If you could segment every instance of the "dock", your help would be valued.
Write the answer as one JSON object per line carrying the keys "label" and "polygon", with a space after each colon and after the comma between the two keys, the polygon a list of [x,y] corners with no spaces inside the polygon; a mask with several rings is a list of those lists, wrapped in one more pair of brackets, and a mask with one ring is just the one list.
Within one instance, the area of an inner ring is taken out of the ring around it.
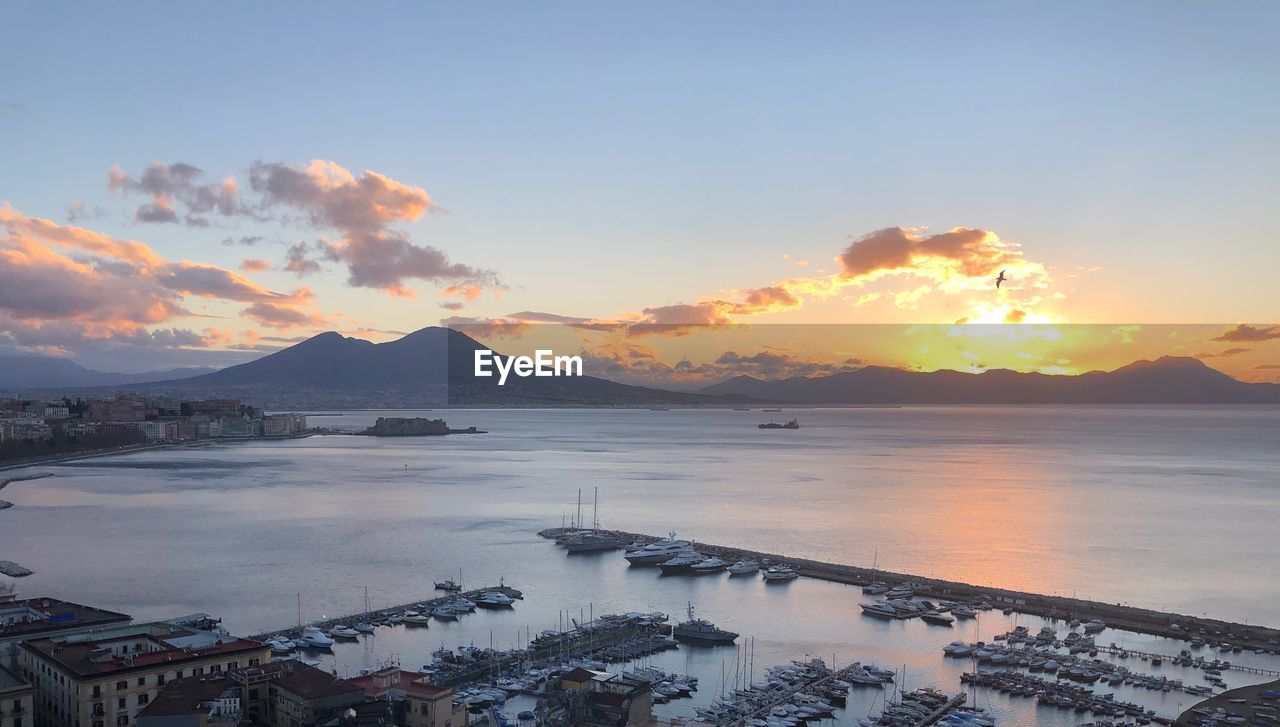
{"label": "dock", "polygon": [[[1131,656],[1144,657],[1148,659],[1158,659],[1173,664],[1178,662],[1179,657],[1153,653],[1113,646],[1094,646],[1100,653],[1117,654],[1123,653]],[[1227,662],[1218,662],[1214,667],[1223,670],[1229,670],[1272,677],[1273,678],[1280,677],[1280,670],[1275,670]],[[1197,664],[1193,662],[1190,666],[1194,668],[1201,668],[1209,663]]]}
{"label": "dock", "polygon": [[[473,599],[484,593],[498,591],[514,599],[522,599],[523,595],[519,590],[503,585],[472,589],[465,592],[450,592],[443,595],[399,605],[302,624],[314,626],[327,630],[339,624],[353,625],[357,623],[383,621],[395,614],[399,614],[407,610],[420,610],[432,608],[463,597]],[[263,642],[279,637],[297,635],[302,625],[296,625],[254,635],[247,638]]]}
{"label": "dock", "polygon": [[[753,559],[766,564],[787,564],[805,577],[856,586],[880,582],[890,585],[913,584],[917,596],[938,600],[954,600],[974,603],[985,601],[1000,609],[1057,620],[1103,620],[1109,627],[1185,641],[1202,630],[1215,643],[1224,643],[1253,651],[1260,649],[1270,652],[1280,650],[1280,629],[1251,624],[1246,624],[1071,597],[1055,596],[997,588],[849,565],[832,563],[700,542],[695,544],[700,552],[731,561]],[[651,543],[661,538],[648,534],[601,530],[602,534],[611,536],[625,543]],[[549,528],[538,533],[543,537],[552,539],[566,532],[566,528]]]}

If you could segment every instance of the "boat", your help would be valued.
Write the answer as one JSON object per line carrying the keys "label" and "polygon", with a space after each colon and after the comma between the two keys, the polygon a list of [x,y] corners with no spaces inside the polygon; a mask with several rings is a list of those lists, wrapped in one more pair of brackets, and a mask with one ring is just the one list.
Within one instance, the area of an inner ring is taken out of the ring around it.
{"label": "boat", "polygon": [[1097,619],[1093,619],[1083,624],[1083,629],[1085,633],[1098,633],[1106,628],[1106,624],[1101,620]]}
{"label": "boat", "polygon": [[[578,531],[557,541],[568,553],[595,552],[613,550],[623,547],[623,543],[616,538],[600,532],[598,518],[598,488],[597,486],[593,503],[593,528],[589,531]],[[579,490],[578,499],[578,520],[581,521],[581,490]]]}
{"label": "boat", "polygon": [[731,576],[753,574],[759,571],[759,564],[753,560],[743,560],[735,563],[729,566],[728,571]]}
{"label": "boat", "polygon": [[329,634],[332,638],[339,639],[356,640],[359,636],[359,632],[348,626],[339,624],[330,629]]}
{"label": "boat", "polygon": [[367,634],[375,632],[376,628],[374,624],[366,622],[357,623],[353,628],[358,632]]}
{"label": "boat", "polygon": [[935,610],[931,610],[920,614],[920,618],[924,621],[928,623],[950,627],[955,623],[955,618],[947,614],[939,612]]}
{"label": "boat", "polygon": [[451,579],[448,579],[440,581],[434,581],[434,587],[438,590],[443,590],[449,592],[458,592],[462,590],[462,586]]}
{"label": "boat", "polygon": [[780,408],[766,408],[762,409],[762,411],[770,413],[777,413],[782,411],[782,409]]}
{"label": "boat", "polygon": [[975,618],[977,614],[976,611],[966,604],[959,604],[952,607],[950,613],[958,618],[964,619]]}
{"label": "boat", "polygon": [[488,591],[481,594],[474,599],[475,606],[483,608],[492,609],[512,608],[515,600],[501,591]]}
{"label": "boat", "polygon": [[890,605],[884,602],[873,602],[869,603],[863,603],[859,604],[864,614],[877,617],[894,619],[898,618],[898,611]]}
{"label": "boat", "polygon": [[692,545],[687,541],[677,540],[673,530],[668,537],[648,544],[638,549],[629,551],[624,554],[624,558],[634,565],[656,565],[671,559]]}
{"label": "boat", "polygon": [[303,646],[320,649],[329,648],[333,646],[334,640],[324,633],[316,626],[309,625],[303,628],[299,641]]}
{"label": "boat", "polygon": [[690,602],[687,611],[687,620],[675,626],[673,630],[673,636],[677,639],[683,641],[716,644],[725,644],[734,642],[738,637],[737,633],[718,628],[712,623],[704,619],[694,618],[694,608]]}
{"label": "boat", "polygon": [[295,650],[295,646],[292,641],[284,638],[268,640],[267,644],[275,654],[288,654]]}
{"label": "boat", "polygon": [[716,557],[710,557],[692,566],[692,571],[697,574],[709,574],[718,573],[727,570],[730,564],[728,562]]}
{"label": "boat", "polygon": [[416,611],[411,610],[404,612],[401,616],[402,623],[416,625],[427,625],[431,622],[429,614],[422,614]]}
{"label": "boat", "polygon": [[783,565],[771,566],[762,573],[762,577],[765,581],[774,582],[779,582],[792,580],[798,577],[798,573],[789,566]]}
{"label": "boat", "polygon": [[758,429],[765,429],[772,430],[777,429],[798,430],[800,427],[797,419],[793,419],[783,424],[779,424],[775,422],[771,421],[767,423],[762,423],[758,425]]}
{"label": "boat", "polygon": [[914,595],[914,588],[908,584],[901,584],[892,588],[884,594],[888,600],[910,598]]}
{"label": "boat", "polygon": [[665,573],[691,571],[693,566],[706,560],[708,557],[690,548],[687,548],[682,551],[670,559],[659,564],[659,568]]}
{"label": "boat", "polygon": [[430,610],[430,615],[437,620],[454,621],[458,619],[460,614],[455,608],[448,604],[444,604],[435,607]]}

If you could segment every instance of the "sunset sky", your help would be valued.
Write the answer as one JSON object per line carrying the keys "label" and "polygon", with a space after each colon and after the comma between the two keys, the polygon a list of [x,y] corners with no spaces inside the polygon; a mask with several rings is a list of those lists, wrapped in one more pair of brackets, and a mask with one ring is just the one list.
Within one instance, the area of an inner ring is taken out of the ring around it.
{"label": "sunset sky", "polygon": [[[1044,332],[1086,322],[1114,336],[1105,356],[1070,357],[1048,342],[998,360],[962,347],[944,357],[924,355],[914,344],[848,352],[816,341],[734,341],[744,358],[782,347],[837,367],[847,360],[933,367],[978,362],[1063,373],[1165,353],[1194,356],[1246,380],[1280,380],[1280,243],[1280,93],[1280,6],[1272,2],[1073,4],[1050,10],[1037,4],[583,3],[298,5],[294,4],[10,6],[0,66],[0,352],[69,356],[92,368],[126,371],[239,363],[328,329],[381,342],[432,324],[624,323],[606,343],[614,353],[639,344],[680,359],[682,342],[649,324],[1017,323]],[[996,291],[992,280],[1003,269],[1010,283]]]}

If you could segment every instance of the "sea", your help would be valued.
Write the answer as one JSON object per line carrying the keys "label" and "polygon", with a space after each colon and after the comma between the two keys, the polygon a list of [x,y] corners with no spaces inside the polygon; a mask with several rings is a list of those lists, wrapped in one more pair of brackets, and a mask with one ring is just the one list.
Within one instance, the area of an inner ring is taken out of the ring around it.
{"label": "sea", "polygon": [[[537,531],[572,523],[641,532],[934,577],[1280,626],[1280,409],[1264,407],[934,407],[754,410],[479,410],[312,412],[310,425],[356,433],[381,416],[443,417],[454,428],[476,426],[487,434],[395,439],[333,434],[294,440],[199,444],[6,471],[0,478],[48,472],[52,477],[10,484],[2,495],[16,506],[0,513],[0,555],[36,572],[18,583],[22,596],[48,595],[156,620],[205,611],[243,635],[364,611],[434,597],[432,581],[451,577],[469,587],[505,583],[525,594],[511,611],[486,611],[424,628],[389,627],[316,657],[342,677],[395,662],[418,669],[442,646],[516,647],[533,634],[608,613],[659,610],[681,620],[689,610],[741,635],[735,647],[683,647],[643,660],[662,669],[699,676],[699,692],[656,708],[661,717],[680,717],[774,665],[819,656],[829,664],[871,663],[900,672],[892,685],[857,690],[835,722],[848,725],[879,710],[895,689],[929,686],[954,694],[971,662],[944,658],[940,649],[952,640],[987,640],[1020,624],[1037,632],[1040,619],[993,611],[951,628],[862,616],[856,587],[805,579],[770,585],[757,578],[664,576],[652,568],[630,568],[619,552],[568,555]],[[980,688],[972,696],[1005,724],[1074,725],[1093,719]],[[1099,684],[1100,688],[1173,717],[1199,697]],[[1107,629],[1096,642],[1174,655],[1186,644]],[[1130,669],[1202,683],[1200,672],[1129,658]],[[1232,653],[1231,661],[1280,670],[1280,656]],[[1275,678],[1230,671],[1223,675],[1234,686]],[[758,423],[798,418],[799,430],[761,430]]]}

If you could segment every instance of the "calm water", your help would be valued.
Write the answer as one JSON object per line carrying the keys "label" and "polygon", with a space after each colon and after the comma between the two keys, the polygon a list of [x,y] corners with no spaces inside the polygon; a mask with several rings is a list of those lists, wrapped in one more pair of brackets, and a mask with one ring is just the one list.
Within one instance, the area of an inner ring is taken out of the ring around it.
{"label": "calm water", "polygon": [[[427,629],[389,629],[326,656],[341,673],[398,657],[408,668],[422,665],[439,644],[514,645],[524,629],[555,628],[561,615],[656,609],[676,614],[691,600],[710,619],[755,639],[757,669],[810,654],[908,669],[908,686],[930,684],[956,692],[965,662],[944,662],[940,647],[954,638],[989,637],[1010,628],[1011,620],[998,614],[953,630],[913,622],[885,623],[859,616],[857,589],[804,579],[778,588],[754,579],[660,577],[653,569],[629,569],[618,553],[569,557],[535,534],[573,512],[577,490],[599,489],[601,524],[657,534],[670,529],[699,540],[1049,593],[1059,593],[1280,625],[1280,581],[1274,575],[1280,532],[1280,410],[1252,408],[910,408],[760,412],[704,411],[456,411],[445,414],[451,425],[487,428],[488,435],[396,440],[333,436],[286,442],[206,446],[39,467],[57,477],[12,485],[3,494],[18,507],[0,514],[0,553],[37,571],[20,586],[27,595],[47,594],[154,618],[207,610],[240,634],[285,626],[307,619],[362,610],[365,585],[375,607],[429,596],[432,580],[462,573],[470,585],[504,578],[527,595],[513,612],[480,614]],[[711,699],[723,667],[733,672],[733,649],[683,649],[652,658],[657,665],[701,675],[698,703]],[[1073,724],[1077,718],[981,691],[978,697],[1018,724]],[[1194,701],[1189,695],[1129,693],[1167,715]],[[377,412],[311,417],[315,424],[356,429],[371,423]],[[1181,645],[1107,631],[1100,638],[1175,654]],[[759,431],[761,417],[800,417],[801,431]],[[689,699],[661,708],[669,715],[689,712]],[[871,695],[848,710],[865,715]],[[1138,670],[1179,675],[1175,667]]]}

